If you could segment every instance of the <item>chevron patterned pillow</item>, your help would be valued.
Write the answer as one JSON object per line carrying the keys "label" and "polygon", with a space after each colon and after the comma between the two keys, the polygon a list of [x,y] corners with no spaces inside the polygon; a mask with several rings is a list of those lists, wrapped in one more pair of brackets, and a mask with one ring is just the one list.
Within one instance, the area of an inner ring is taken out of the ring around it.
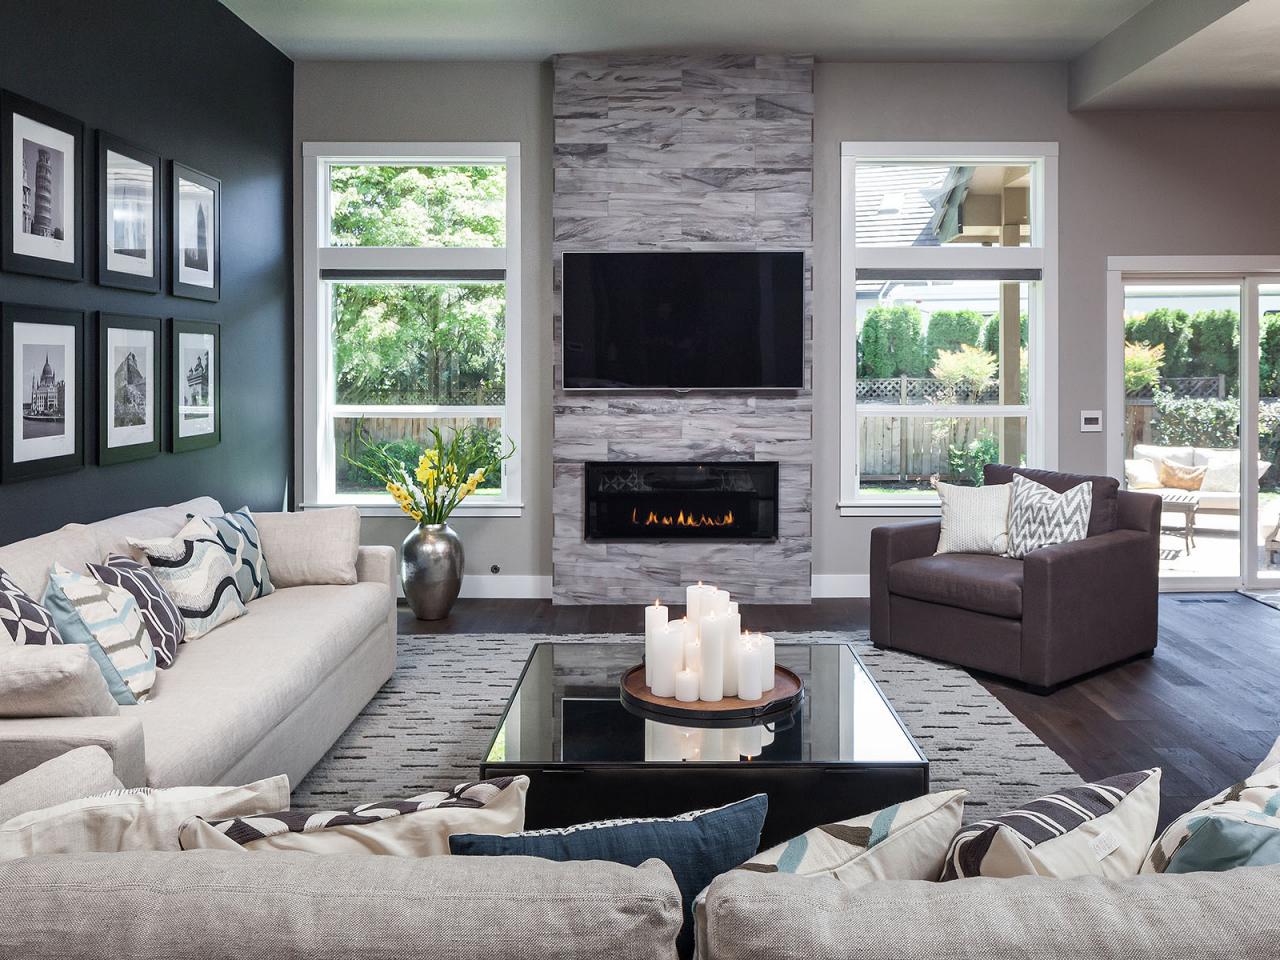
{"label": "chevron patterned pillow", "polygon": [[181,613],[148,567],[128,557],[112,553],[103,564],[86,564],[90,574],[98,581],[125,589],[134,597],[157,654],[157,666],[161,669],[171,667],[177,655],[178,646],[186,640],[186,625]]}
{"label": "chevron patterned pillow", "polygon": [[1012,478],[1008,527],[1008,557],[1021,559],[1031,552],[1051,545],[1082,540],[1087,536],[1092,505],[1092,486],[1090,482],[1084,482],[1060,494],[1037,482],[1016,474]]}
{"label": "chevron patterned pillow", "polygon": [[206,535],[193,537],[189,535],[169,540],[128,540],[130,545],[144,553],[157,580],[176,605],[185,622],[187,641],[204,635],[218,626],[244,614],[246,610],[237,588],[234,572],[227,554],[214,535],[212,528],[205,523]]}

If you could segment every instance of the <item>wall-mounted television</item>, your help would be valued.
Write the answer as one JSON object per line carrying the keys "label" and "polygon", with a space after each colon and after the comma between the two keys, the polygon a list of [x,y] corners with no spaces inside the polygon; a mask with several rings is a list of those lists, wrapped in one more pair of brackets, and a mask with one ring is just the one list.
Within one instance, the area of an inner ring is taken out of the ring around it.
{"label": "wall-mounted television", "polygon": [[803,253],[794,251],[748,252],[654,252],[565,252],[562,260],[564,389],[572,390],[758,390],[803,388]]}

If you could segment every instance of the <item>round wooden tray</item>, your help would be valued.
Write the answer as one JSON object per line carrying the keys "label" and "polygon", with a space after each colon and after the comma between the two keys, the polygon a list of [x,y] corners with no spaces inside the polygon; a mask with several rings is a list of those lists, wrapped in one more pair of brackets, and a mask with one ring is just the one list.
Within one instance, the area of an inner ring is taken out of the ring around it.
{"label": "round wooden tray", "polygon": [[775,666],[775,685],[761,700],[748,701],[728,696],[717,702],[694,701],[688,704],[672,698],[656,697],[644,682],[644,665],[640,664],[627,671],[620,680],[620,700],[628,711],[640,716],[689,726],[708,727],[745,727],[784,718],[795,712],[804,701],[804,686],[797,674],[781,666]]}

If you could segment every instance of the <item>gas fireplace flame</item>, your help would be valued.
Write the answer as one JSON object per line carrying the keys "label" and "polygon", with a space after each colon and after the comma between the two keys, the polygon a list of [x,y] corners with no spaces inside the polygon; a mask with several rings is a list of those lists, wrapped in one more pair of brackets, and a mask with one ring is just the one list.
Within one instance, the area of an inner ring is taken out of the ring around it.
{"label": "gas fireplace flame", "polygon": [[631,518],[633,525],[645,527],[659,526],[663,527],[706,528],[725,527],[733,525],[735,517],[731,510],[721,515],[710,515],[679,510],[675,515],[667,514],[659,514],[654,511],[648,511],[646,516],[641,517],[637,508],[633,508]]}

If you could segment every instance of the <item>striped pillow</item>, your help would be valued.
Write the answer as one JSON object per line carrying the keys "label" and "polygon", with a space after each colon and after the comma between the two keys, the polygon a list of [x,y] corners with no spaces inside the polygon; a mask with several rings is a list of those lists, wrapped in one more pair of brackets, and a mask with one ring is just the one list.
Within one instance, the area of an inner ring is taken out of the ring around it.
{"label": "striped pillow", "polygon": [[940,879],[944,881],[977,876],[1005,878],[1032,875],[1060,878],[1094,875],[1117,879],[1137,874],[1155,831],[1159,809],[1160,769],[1154,768],[1060,790],[997,818],[980,821],[961,830],[952,841]]}
{"label": "striped pillow", "polygon": [[[266,561],[261,549],[261,541],[257,526],[249,509],[246,505],[236,511],[219,516],[206,516],[202,518],[212,527],[219,542],[230,558],[235,574],[238,592],[245,603],[272,593],[274,588]],[[191,520],[196,515],[188,515]]]}
{"label": "striped pillow", "polygon": [[203,523],[206,533],[195,537],[185,536],[169,540],[128,540],[129,544],[144,553],[157,580],[176,605],[184,620],[187,640],[192,640],[202,636],[219,626],[244,614],[247,610],[239,595],[230,560],[208,524],[197,517],[192,523]]}
{"label": "striped pillow", "polygon": [[78,643],[86,645],[101,671],[112,695],[118,704],[130,705],[146,701],[154,684],[156,671],[156,654],[133,597],[126,589],[99,582],[89,577],[77,574],[55,563],[50,570],[50,580],[42,601],[56,622],[65,643]]}

